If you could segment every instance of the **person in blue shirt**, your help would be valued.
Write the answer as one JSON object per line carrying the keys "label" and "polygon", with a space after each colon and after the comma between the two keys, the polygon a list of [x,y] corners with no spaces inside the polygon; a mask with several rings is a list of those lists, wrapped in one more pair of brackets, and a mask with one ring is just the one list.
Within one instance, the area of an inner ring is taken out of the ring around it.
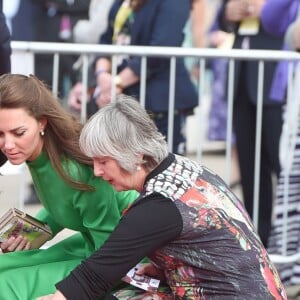
{"label": "person in blue shirt", "polygon": [[[184,36],[183,31],[190,14],[192,1],[178,1],[175,6],[173,0],[131,1],[115,0],[109,14],[108,28],[100,39],[100,44],[116,45],[121,46],[127,45],[138,46],[165,46],[182,47]],[[97,57],[95,64],[95,74],[97,85],[100,91],[100,95],[94,99],[96,103],[95,111],[110,101],[112,87],[116,85],[116,94],[122,93],[132,96],[140,95],[141,64],[142,58],[138,56],[120,56],[117,68],[117,74],[114,78],[111,73],[111,62],[110,57]],[[168,118],[170,74],[170,58],[148,57],[145,94],[145,106],[152,116],[161,133],[168,138]],[[178,57],[176,61],[175,90],[175,103],[173,145],[173,152],[180,154],[186,154],[186,138],[185,134],[186,116],[193,114],[193,110],[198,104],[197,93],[185,66],[183,58]]]}

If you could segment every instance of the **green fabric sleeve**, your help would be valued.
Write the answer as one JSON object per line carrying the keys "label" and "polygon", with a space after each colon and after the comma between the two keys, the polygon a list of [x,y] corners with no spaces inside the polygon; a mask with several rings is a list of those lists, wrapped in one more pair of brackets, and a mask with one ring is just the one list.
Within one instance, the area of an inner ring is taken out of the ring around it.
{"label": "green fabric sleeve", "polygon": [[49,226],[52,231],[53,235],[54,236],[64,228],[54,221],[54,220],[45,208],[42,208],[37,214],[35,217],[39,220],[45,223]]}

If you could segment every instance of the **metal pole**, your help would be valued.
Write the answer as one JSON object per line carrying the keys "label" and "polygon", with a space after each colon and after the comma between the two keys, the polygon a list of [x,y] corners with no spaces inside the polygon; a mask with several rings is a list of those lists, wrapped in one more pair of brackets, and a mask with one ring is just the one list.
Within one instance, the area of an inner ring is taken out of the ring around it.
{"label": "metal pole", "polygon": [[203,102],[204,100],[205,80],[205,59],[201,58],[199,62],[199,66],[200,72],[198,82],[198,103],[199,107],[198,118],[198,123],[200,127],[200,131],[198,136],[197,139],[198,140],[197,145],[196,151],[197,153],[197,160],[199,163],[202,159],[202,145],[204,134],[204,126],[201,126],[201,122],[203,125],[204,115],[204,106]]}
{"label": "metal pole", "polygon": [[232,164],[231,160],[232,146],[232,135],[233,129],[232,131],[233,109],[233,95],[234,77],[234,73],[235,61],[231,58],[229,62],[228,75],[228,91],[227,120],[226,141],[226,159],[225,163],[226,167],[225,167],[227,172],[226,173],[225,180],[228,185],[230,184],[231,170]]}
{"label": "metal pole", "polygon": [[141,69],[140,86],[140,103],[142,107],[145,107],[146,103],[146,92],[147,68],[147,57],[145,56],[143,56],[141,60]]}
{"label": "metal pole", "polygon": [[88,57],[87,55],[83,55],[82,58],[83,63],[82,68],[82,80],[83,88],[82,93],[81,112],[81,122],[84,123],[86,122],[87,114],[87,99],[88,81],[88,70],[89,64]]}
{"label": "metal pole", "polygon": [[259,201],[262,201],[262,199],[259,199],[260,179],[260,173],[261,151],[261,135],[262,131],[263,103],[263,90],[264,68],[264,61],[260,60],[259,62],[258,77],[258,88],[257,95],[258,103],[257,101],[256,124],[256,130],[255,153],[255,157],[254,180],[254,192],[253,215],[253,222],[255,227],[258,228],[259,212]]}
{"label": "metal pole", "polygon": [[55,96],[58,96],[58,90],[59,72],[59,63],[60,55],[59,53],[55,53],[53,57],[53,74],[52,81],[52,91]]}
{"label": "metal pole", "polygon": [[169,101],[168,120],[168,143],[169,151],[172,152],[173,150],[173,140],[174,122],[175,102],[175,84],[176,64],[176,57],[172,56],[170,60],[170,76],[169,95]]}

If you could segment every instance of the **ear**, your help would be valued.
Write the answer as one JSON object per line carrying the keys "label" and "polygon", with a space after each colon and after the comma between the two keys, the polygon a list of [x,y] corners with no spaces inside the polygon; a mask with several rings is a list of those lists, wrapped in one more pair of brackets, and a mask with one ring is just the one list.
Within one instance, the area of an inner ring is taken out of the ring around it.
{"label": "ear", "polygon": [[137,160],[138,164],[142,163],[143,161],[143,159],[144,155],[142,154],[138,154],[137,156]]}
{"label": "ear", "polygon": [[46,117],[42,117],[39,121],[40,127],[41,130],[45,130],[47,123],[47,118]]}

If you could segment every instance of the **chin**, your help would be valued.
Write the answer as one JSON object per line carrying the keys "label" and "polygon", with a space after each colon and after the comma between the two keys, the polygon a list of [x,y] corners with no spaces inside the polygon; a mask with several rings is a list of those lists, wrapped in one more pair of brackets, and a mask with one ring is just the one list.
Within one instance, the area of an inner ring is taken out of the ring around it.
{"label": "chin", "polygon": [[16,159],[14,160],[8,159],[9,162],[13,165],[19,165],[25,162],[25,160],[22,160],[18,159],[20,160]]}

